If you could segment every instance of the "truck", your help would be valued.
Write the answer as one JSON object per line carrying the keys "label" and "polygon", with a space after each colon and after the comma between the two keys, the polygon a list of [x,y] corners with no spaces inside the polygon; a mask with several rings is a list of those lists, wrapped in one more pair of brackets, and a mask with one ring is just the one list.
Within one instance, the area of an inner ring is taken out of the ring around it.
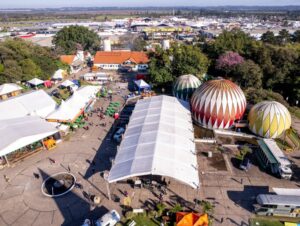
{"label": "truck", "polygon": [[272,174],[280,176],[280,178],[290,180],[292,176],[291,162],[288,159],[283,152],[278,146],[276,142],[272,139],[262,139],[257,141],[260,147],[256,152],[256,156],[261,167],[266,170],[271,172]]}

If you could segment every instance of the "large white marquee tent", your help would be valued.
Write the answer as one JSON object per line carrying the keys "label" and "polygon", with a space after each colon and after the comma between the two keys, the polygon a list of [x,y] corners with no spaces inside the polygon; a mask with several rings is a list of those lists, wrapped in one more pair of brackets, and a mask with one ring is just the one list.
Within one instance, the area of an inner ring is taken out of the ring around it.
{"label": "large white marquee tent", "polygon": [[0,144],[0,156],[6,155],[19,149],[35,142],[41,140],[58,132],[58,131],[52,123],[49,123],[37,116],[28,116],[26,117],[16,118],[4,120],[0,120],[0,137],[2,138]]}
{"label": "large white marquee tent", "polygon": [[15,118],[31,115],[36,115],[45,118],[47,115],[55,110],[57,105],[55,101],[43,90],[38,90],[14,97],[0,102],[0,120]]}
{"label": "large white marquee tent", "polygon": [[134,110],[120,146],[113,166],[109,174],[108,180],[110,183],[126,179],[132,177],[146,175],[160,175],[174,178],[195,188],[199,188],[199,180],[197,162],[195,151],[194,136],[191,116],[188,104],[181,101],[173,97],[167,96],[158,96],[147,99],[138,101]]}

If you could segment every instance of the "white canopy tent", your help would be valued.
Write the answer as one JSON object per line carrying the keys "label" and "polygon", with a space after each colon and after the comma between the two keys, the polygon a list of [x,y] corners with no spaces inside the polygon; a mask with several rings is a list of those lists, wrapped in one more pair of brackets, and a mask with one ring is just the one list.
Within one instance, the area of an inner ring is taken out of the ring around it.
{"label": "white canopy tent", "polygon": [[143,100],[139,100],[135,107],[117,154],[114,165],[110,171],[108,179],[110,183],[136,176],[149,175],[158,175],[172,177],[195,188],[199,188],[199,182],[197,162],[195,151],[194,136],[191,116],[188,104],[170,96],[157,96]]}
{"label": "white canopy tent", "polygon": [[23,94],[0,102],[0,120],[15,118],[31,115],[36,115],[45,118],[47,115],[55,110],[57,105],[55,101],[43,90],[37,90],[39,91],[34,91]]}
{"label": "white canopy tent", "polygon": [[42,119],[37,116],[26,116],[24,117],[4,120],[0,120],[0,137],[4,138],[6,139],[1,139],[0,146],[0,157],[8,154],[28,145],[43,139],[54,134],[59,131],[51,124]]}
{"label": "white canopy tent", "polygon": [[74,86],[75,85],[72,81],[68,80],[66,80],[62,83],[61,84],[62,87],[66,87],[66,88],[70,86]]}
{"label": "white canopy tent", "polygon": [[134,81],[138,88],[142,89],[145,88],[150,88],[150,85],[147,83],[142,79]]}
{"label": "white canopy tent", "polygon": [[63,76],[65,72],[65,71],[61,69],[59,69],[53,74],[52,79],[57,80],[61,80],[65,77]]}
{"label": "white canopy tent", "polygon": [[18,86],[17,84],[11,83],[8,83],[0,85],[0,95],[3,95],[17,91],[22,90],[22,87]]}
{"label": "white canopy tent", "polygon": [[34,78],[30,80],[26,83],[29,83],[31,85],[36,86],[44,84],[44,81],[37,78]]}

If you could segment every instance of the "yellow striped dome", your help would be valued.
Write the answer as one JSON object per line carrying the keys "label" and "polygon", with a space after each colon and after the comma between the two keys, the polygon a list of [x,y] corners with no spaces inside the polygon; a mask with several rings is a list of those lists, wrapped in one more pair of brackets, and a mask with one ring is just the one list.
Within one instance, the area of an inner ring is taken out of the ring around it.
{"label": "yellow striped dome", "polygon": [[289,112],[286,107],[279,103],[275,101],[263,101],[253,106],[249,113],[248,117],[249,123],[249,127],[252,132],[260,136],[268,138],[275,138],[279,136],[286,130],[290,128],[291,124],[291,116]]}

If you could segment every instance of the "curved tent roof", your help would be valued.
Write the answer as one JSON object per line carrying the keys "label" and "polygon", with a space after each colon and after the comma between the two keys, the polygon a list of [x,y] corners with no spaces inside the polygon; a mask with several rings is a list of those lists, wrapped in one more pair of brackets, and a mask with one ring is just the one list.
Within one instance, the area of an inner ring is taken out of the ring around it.
{"label": "curved tent roof", "polygon": [[188,103],[179,100],[174,97],[166,96],[157,96],[143,100],[139,100],[135,107],[134,111],[131,117],[116,157],[115,162],[109,174],[108,180],[110,183],[132,177],[152,174],[171,177],[187,184],[196,189],[199,185],[199,181],[197,165],[197,159],[195,153],[195,149],[193,129]]}
{"label": "curved tent roof", "polygon": [[1,139],[0,146],[0,156],[3,156],[19,149],[25,146],[33,143],[54,134],[59,131],[52,124],[45,121],[37,116],[27,116],[23,117],[4,120],[0,120],[0,136],[6,139]]}
{"label": "curved tent roof", "polygon": [[14,92],[20,90],[22,90],[22,87],[18,86],[17,84],[11,83],[8,83],[0,85],[0,95],[2,95]]}

